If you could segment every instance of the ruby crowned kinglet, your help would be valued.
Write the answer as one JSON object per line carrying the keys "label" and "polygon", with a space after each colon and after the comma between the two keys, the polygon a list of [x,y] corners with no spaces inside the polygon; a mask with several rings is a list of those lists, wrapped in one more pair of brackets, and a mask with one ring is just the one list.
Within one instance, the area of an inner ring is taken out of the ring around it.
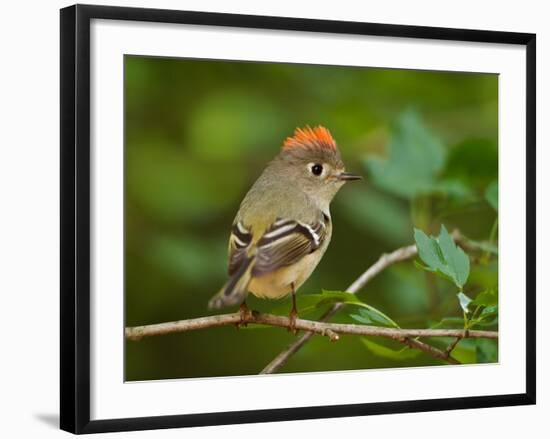
{"label": "ruby crowned kinglet", "polygon": [[309,277],[323,256],[331,239],[332,223],[329,208],[330,202],[346,181],[362,179],[361,177],[346,172],[336,144],[327,128],[319,127],[296,129],[294,136],[286,139],[280,152],[268,165],[246,195],[234,220],[229,241],[229,279],[222,289],[209,301],[209,309],[245,303],[248,291],[260,298],[278,299],[292,292],[293,304],[290,321],[295,323],[296,315],[295,292]]}

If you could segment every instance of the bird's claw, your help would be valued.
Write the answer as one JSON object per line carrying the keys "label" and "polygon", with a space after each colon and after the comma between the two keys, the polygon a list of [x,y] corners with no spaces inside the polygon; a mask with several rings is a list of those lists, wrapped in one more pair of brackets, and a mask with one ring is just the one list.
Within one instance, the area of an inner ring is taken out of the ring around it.
{"label": "bird's claw", "polygon": [[297,311],[294,309],[292,309],[289,315],[289,319],[290,321],[288,329],[290,331],[295,335],[299,332],[298,331],[296,327],[296,322],[298,315]]}
{"label": "bird's claw", "polygon": [[236,326],[239,330],[240,326],[247,327],[248,323],[248,317],[250,313],[250,311],[245,302],[244,302],[239,306],[240,321],[236,323]]}

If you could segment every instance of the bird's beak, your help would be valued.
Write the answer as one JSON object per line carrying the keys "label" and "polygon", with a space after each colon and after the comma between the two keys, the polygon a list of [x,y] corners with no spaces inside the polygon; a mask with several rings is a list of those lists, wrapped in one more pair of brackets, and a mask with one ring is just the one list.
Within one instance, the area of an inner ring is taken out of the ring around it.
{"label": "bird's beak", "polygon": [[346,172],[343,172],[337,175],[337,179],[344,181],[361,180],[364,178],[362,176]]}

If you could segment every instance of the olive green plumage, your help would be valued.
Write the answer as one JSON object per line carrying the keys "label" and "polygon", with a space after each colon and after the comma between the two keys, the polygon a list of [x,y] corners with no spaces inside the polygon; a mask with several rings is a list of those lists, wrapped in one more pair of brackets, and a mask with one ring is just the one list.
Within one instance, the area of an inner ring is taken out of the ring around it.
{"label": "olive green plumage", "polygon": [[346,172],[335,141],[325,127],[307,128],[297,129],[293,137],[287,138],[280,153],[270,162],[245,196],[234,220],[229,242],[229,280],[220,291],[209,303],[209,308],[218,308],[242,303],[249,292],[260,298],[280,298],[298,289],[309,277],[325,253],[332,235],[332,222],[329,209],[331,201],[346,181],[361,178]]}

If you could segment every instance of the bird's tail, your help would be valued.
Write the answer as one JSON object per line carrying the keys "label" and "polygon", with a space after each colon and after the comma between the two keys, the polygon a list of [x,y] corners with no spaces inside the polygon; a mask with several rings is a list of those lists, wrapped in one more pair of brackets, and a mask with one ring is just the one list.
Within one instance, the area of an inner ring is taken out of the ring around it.
{"label": "bird's tail", "polygon": [[248,294],[248,286],[250,282],[253,264],[255,257],[252,256],[243,261],[237,271],[232,275],[228,281],[216,295],[209,301],[208,308],[211,309],[217,309],[242,303]]}

